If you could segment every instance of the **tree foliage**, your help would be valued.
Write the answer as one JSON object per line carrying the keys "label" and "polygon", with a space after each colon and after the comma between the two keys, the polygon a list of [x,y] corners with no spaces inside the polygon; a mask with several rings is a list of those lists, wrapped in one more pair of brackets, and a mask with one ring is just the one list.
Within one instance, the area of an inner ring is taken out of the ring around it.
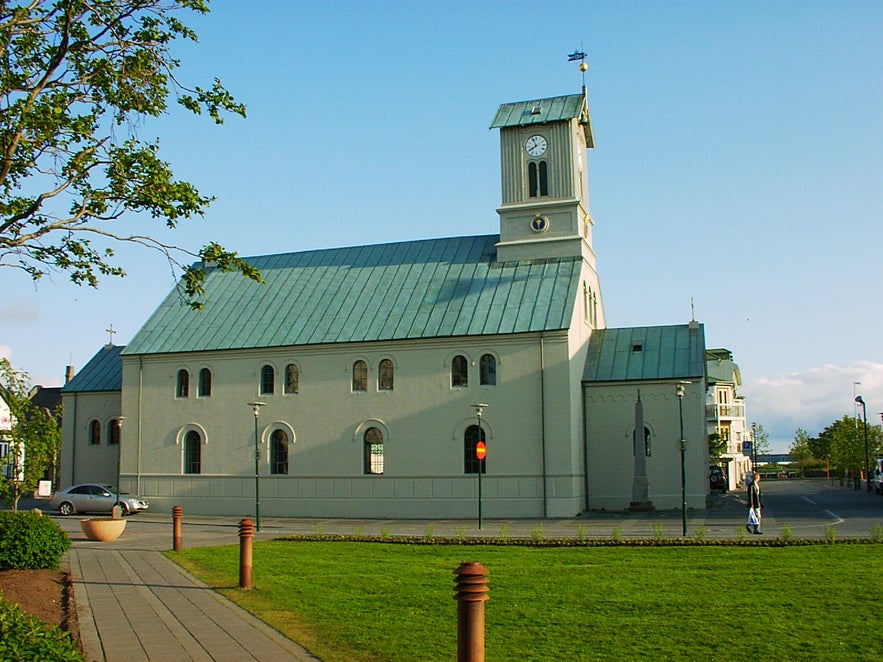
{"label": "tree foliage", "polygon": [[754,455],[757,457],[771,453],[770,452],[769,434],[765,430],[762,425],[758,423],[754,423],[752,426],[754,450]]}
{"label": "tree foliage", "polygon": [[723,454],[727,451],[728,443],[724,440],[720,434],[715,432],[708,435],[709,462],[713,464],[717,463]]}
{"label": "tree foliage", "polygon": [[0,479],[0,496],[16,510],[20,497],[35,490],[46,471],[58,457],[61,443],[61,430],[58,423],[61,411],[50,412],[35,405],[29,397],[28,375],[13,368],[7,359],[0,359],[0,396],[9,408],[11,416],[11,430],[4,437],[4,442],[9,444],[9,455],[2,460],[3,469]]}
{"label": "tree foliage", "polygon": [[132,212],[174,228],[181,220],[203,215],[212,199],[201,194],[193,184],[176,179],[169,165],[160,158],[158,140],[143,141],[134,129],[147,117],[163,115],[171,98],[196,115],[204,112],[220,125],[226,112],[245,116],[245,110],[216,78],[211,86],[186,88],[175,76],[179,63],[169,50],[177,39],[196,41],[197,36],[178,16],[184,11],[208,13],[207,0],[0,0],[0,266],[24,269],[35,281],[54,270],[67,273],[74,283],[96,287],[101,276],[125,276],[124,269],[115,261],[113,247],[124,241],[157,250],[167,258],[173,271],[182,270],[181,291],[193,308],[201,308],[206,263],[260,281],[260,273],[217,243],[209,243],[196,253],[142,234],[116,233],[114,222]]}

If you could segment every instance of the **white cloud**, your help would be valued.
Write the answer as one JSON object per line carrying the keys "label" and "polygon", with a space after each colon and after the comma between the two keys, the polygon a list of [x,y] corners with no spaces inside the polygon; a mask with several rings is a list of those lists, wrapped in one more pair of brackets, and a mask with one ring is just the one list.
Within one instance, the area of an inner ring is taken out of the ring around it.
{"label": "white cloud", "polygon": [[[792,441],[796,428],[803,428],[813,437],[829,424],[847,414],[852,416],[855,411],[853,393],[861,395],[866,403],[869,425],[881,422],[879,412],[883,412],[883,364],[866,361],[859,361],[845,366],[827,365],[804,372],[791,373],[773,377],[761,377],[745,382],[739,392],[746,397],[748,419],[763,425],[776,452],[785,452]],[[858,406],[858,415],[862,416],[862,408]],[[854,381],[860,383],[853,390]]]}
{"label": "white cloud", "polygon": [[10,346],[0,344],[0,358],[5,358],[11,362],[12,358],[12,350]]}

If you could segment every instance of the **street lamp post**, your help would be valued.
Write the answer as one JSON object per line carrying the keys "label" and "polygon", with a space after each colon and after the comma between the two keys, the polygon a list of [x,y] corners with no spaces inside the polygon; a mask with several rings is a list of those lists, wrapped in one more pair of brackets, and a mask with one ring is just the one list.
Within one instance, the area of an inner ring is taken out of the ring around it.
{"label": "street lamp post", "polygon": [[121,463],[122,441],[122,434],[123,422],[127,419],[123,415],[117,418],[118,433],[117,442],[117,469],[116,492],[116,500],[114,513],[119,513],[121,508],[120,503],[121,479]]}
{"label": "street lamp post", "polygon": [[486,447],[483,442],[482,427],[481,423],[483,411],[488,405],[484,403],[474,404],[478,422],[478,439],[476,443],[476,456],[478,460],[478,528],[482,529],[482,476],[486,451]]}
{"label": "street lamp post", "polygon": [[254,418],[254,465],[255,487],[255,523],[256,531],[260,531],[260,509],[259,486],[259,468],[260,454],[258,426],[260,407],[264,406],[266,403],[258,401],[247,403],[252,407]]}
{"label": "street lamp post", "polygon": [[756,423],[752,423],[751,427],[752,429],[752,466],[751,470],[752,472],[756,471],[757,463],[757,442]]}
{"label": "street lamp post", "polygon": [[680,382],[677,386],[677,391],[679,414],[680,436],[679,444],[680,450],[681,472],[682,519],[682,535],[687,536],[687,509],[686,494],[685,445],[683,417],[683,408],[682,404],[685,393],[685,384]]}
{"label": "street lamp post", "polygon": [[867,491],[871,493],[870,463],[869,454],[868,437],[866,404],[861,395],[855,396],[855,402],[861,405],[863,411],[864,431],[865,468]]}

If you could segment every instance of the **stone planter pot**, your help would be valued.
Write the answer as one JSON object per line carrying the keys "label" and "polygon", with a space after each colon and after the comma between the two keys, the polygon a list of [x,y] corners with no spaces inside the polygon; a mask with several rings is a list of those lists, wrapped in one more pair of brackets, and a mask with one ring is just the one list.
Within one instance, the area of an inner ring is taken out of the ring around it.
{"label": "stone planter pot", "polygon": [[124,531],[126,524],[126,519],[101,518],[81,519],[80,521],[82,530],[89,540],[108,542],[116,540]]}

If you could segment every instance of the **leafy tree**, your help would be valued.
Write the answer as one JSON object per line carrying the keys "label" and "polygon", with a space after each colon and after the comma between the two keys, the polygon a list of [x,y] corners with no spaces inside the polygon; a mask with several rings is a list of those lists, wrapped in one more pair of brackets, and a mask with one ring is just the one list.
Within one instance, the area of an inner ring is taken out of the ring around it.
{"label": "leafy tree", "polygon": [[709,463],[714,464],[719,462],[720,458],[727,450],[727,442],[723,439],[719,433],[712,433],[708,435]]}
{"label": "leafy tree", "polygon": [[770,452],[769,436],[761,424],[757,423],[753,424],[752,423],[754,451],[755,456],[759,458],[762,455],[769,454]]}
{"label": "leafy tree", "polygon": [[791,458],[798,466],[799,473],[803,474],[809,466],[818,463],[814,457],[811,448],[811,440],[808,434],[805,430],[798,428],[795,432],[794,440],[789,448],[789,453]]}
{"label": "leafy tree", "polygon": [[13,368],[7,359],[0,359],[0,396],[10,409],[12,428],[4,441],[9,444],[9,454],[3,461],[3,471],[0,477],[0,496],[16,510],[21,496],[35,490],[46,471],[55,460],[60,449],[61,433],[56,417],[60,415],[60,411],[50,412],[35,405],[28,396],[28,375]]}
{"label": "leafy tree", "polygon": [[854,483],[857,489],[861,469],[864,465],[864,442],[863,431],[858,419],[845,415],[840,419],[835,421],[821,432],[819,436],[825,438],[825,443],[829,446],[831,462],[837,472],[843,474],[848,473],[852,475]]}
{"label": "leafy tree", "polygon": [[179,63],[169,51],[176,39],[197,40],[197,35],[177,17],[184,10],[207,14],[207,0],[38,0],[14,2],[0,0],[0,266],[22,269],[36,281],[54,269],[66,273],[75,284],[96,287],[100,276],[125,276],[125,271],[115,262],[113,247],[124,241],[157,250],[166,257],[174,274],[181,270],[180,292],[194,309],[201,306],[206,264],[262,282],[259,272],[216,243],[209,243],[196,253],[163,242],[144,233],[132,234],[116,230],[122,217],[130,212],[174,228],[181,220],[203,215],[213,198],[204,196],[190,183],[175,179],[169,164],[160,159],[158,140],[141,141],[135,130],[146,118],[163,114],[171,97],[194,114],[206,113],[219,125],[226,111],[245,117],[245,110],[216,78],[210,87],[186,88],[175,76]]}

